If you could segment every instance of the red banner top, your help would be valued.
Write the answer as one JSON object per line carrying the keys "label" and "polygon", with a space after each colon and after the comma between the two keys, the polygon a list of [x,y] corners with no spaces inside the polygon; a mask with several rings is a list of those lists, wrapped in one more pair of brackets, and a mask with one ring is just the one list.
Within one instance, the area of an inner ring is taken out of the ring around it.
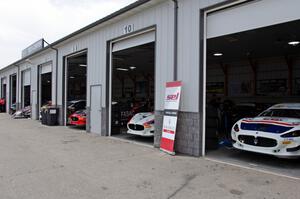
{"label": "red banner top", "polygon": [[166,83],[166,87],[177,87],[182,86],[182,82],[180,81],[177,81],[173,82],[168,82]]}

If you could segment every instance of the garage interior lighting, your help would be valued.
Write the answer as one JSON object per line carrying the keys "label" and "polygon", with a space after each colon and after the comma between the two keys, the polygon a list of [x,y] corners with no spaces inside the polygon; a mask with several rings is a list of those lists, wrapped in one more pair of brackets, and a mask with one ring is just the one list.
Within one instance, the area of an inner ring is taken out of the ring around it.
{"label": "garage interior lighting", "polygon": [[300,44],[300,41],[292,41],[288,42],[289,45],[296,46]]}
{"label": "garage interior lighting", "polygon": [[123,71],[128,71],[130,69],[122,68],[116,68],[116,70]]}
{"label": "garage interior lighting", "polygon": [[72,79],[76,78],[73,76],[68,77],[71,79]]}
{"label": "garage interior lighting", "polygon": [[85,64],[80,64],[79,66],[83,67],[87,67],[87,65]]}
{"label": "garage interior lighting", "polygon": [[133,66],[128,67],[132,70],[137,69],[135,68],[137,67]]}
{"label": "garage interior lighting", "polygon": [[213,55],[216,57],[224,56],[223,55],[223,53],[214,53]]}

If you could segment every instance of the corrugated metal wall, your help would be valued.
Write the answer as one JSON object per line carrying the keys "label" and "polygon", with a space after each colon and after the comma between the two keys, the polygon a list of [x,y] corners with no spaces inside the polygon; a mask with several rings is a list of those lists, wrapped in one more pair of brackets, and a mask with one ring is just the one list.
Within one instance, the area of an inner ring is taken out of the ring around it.
{"label": "corrugated metal wall", "polygon": [[[87,31],[81,35],[78,35],[60,44],[57,48],[59,49],[58,64],[58,105],[62,105],[63,99],[62,73],[63,63],[63,57],[84,49],[88,49],[88,85],[102,84],[102,88],[106,88],[106,77],[107,51],[107,42],[123,35],[123,31],[124,25],[133,24],[136,31],[152,26],[156,26],[156,57],[155,62],[156,66],[155,70],[155,110],[163,110],[164,86],[165,82],[173,80],[174,66],[174,59],[173,55],[174,43],[174,3],[171,1],[161,1],[163,2],[146,9],[139,8],[140,11],[126,13],[127,17],[118,17],[104,27]],[[208,0],[204,1],[196,0],[188,0],[190,1],[179,0],[179,9],[178,58],[178,80],[182,80],[184,84],[181,107],[181,111],[192,112],[198,112],[199,68],[199,9],[223,1],[221,0]],[[31,92],[37,91],[37,77],[38,79],[37,69],[38,65],[51,61],[53,66],[52,80],[53,84],[52,92],[53,102],[55,102],[56,73],[55,68],[55,51],[49,49],[42,53],[29,59],[31,61],[20,64],[20,72],[31,67]],[[106,101],[106,92],[103,91],[102,107],[105,107]],[[19,84],[18,93],[18,102],[21,102],[21,84]],[[6,75],[9,80],[9,74],[15,73],[11,70],[2,73],[2,76]],[[88,88],[87,96],[90,96]]]}
{"label": "corrugated metal wall", "polygon": [[[59,72],[58,83],[59,87],[58,94],[58,104],[62,105],[62,71],[63,57],[70,54],[84,49],[88,49],[88,86],[96,84],[101,84],[103,89],[106,88],[106,77],[107,57],[107,42],[123,35],[123,29],[125,25],[134,24],[135,31],[137,31],[151,26],[156,25],[157,30],[156,34],[157,38],[156,51],[156,83],[155,87],[156,93],[156,110],[163,110],[164,86],[165,82],[172,81],[173,75],[173,26],[174,22],[173,11],[174,6],[172,1],[167,1],[163,3],[137,13],[131,16],[122,19],[116,22],[89,33],[88,34],[69,42],[65,42],[62,46],[59,47]],[[102,107],[105,107],[106,99],[105,91],[103,91]],[[86,96],[90,96],[89,89]],[[88,106],[89,104],[89,98],[88,100]]]}
{"label": "corrugated metal wall", "polygon": [[193,112],[199,112],[199,75],[200,39],[200,9],[204,8],[211,5],[224,1],[224,0],[184,0],[179,0],[179,22],[178,26],[179,34],[178,32],[179,39],[178,46],[179,50],[178,57],[178,79],[183,81],[182,107],[182,111]]}
{"label": "corrugated metal wall", "polygon": [[[55,68],[56,58],[55,51],[50,49],[49,49],[44,52],[38,55],[31,57],[30,59],[19,64],[20,66],[20,72],[19,70],[20,76],[19,81],[21,81],[21,77],[22,71],[30,69],[31,71],[31,77],[30,75],[31,81],[31,94],[32,114],[32,119],[38,119],[38,116],[36,111],[38,100],[37,102],[38,90],[38,66],[47,63],[52,62],[53,67],[52,74],[52,83],[53,81],[52,88],[52,101],[55,102],[55,85],[56,80],[55,75]],[[21,103],[22,99],[21,91],[22,87],[22,83],[18,83],[18,102]],[[35,96],[33,96],[34,91],[35,92]]]}
{"label": "corrugated metal wall", "polygon": [[[55,99],[56,91],[55,93],[56,87],[56,73],[55,69],[56,63],[56,52],[53,50],[49,49],[44,53],[31,59],[31,61],[34,65],[35,66],[31,67],[31,75],[32,73],[31,80],[31,84],[32,82],[31,89],[31,93],[36,92],[37,97],[39,93],[38,92],[38,67],[43,64],[51,62],[52,64],[52,103],[55,104]],[[32,104],[33,109],[36,108],[38,102],[37,99],[32,99],[33,101],[37,103]],[[34,110],[33,111],[32,118],[34,119],[38,119],[38,115],[33,115],[37,112]]]}

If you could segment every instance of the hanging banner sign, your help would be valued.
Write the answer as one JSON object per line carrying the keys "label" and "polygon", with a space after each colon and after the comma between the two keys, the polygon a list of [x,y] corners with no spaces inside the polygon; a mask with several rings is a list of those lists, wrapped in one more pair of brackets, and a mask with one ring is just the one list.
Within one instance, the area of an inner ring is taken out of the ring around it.
{"label": "hanging banner sign", "polygon": [[162,135],[160,147],[161,150],[169,154],[175,155],[174,147],[176,131],[178,114],[180,102],[182,83],[181,81],[177,81],[175,82],[167,82],[166,84],[164,112]]}

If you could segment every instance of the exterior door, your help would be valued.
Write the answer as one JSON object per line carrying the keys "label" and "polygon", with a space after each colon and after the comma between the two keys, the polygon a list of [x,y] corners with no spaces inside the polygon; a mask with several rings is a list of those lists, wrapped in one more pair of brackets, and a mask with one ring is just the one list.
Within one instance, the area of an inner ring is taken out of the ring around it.
{"label": "exterior door", "polygon": [[90,132],[93,133],[101,135],[101,115],[102,109],[101,105],[102,93],[102,86],[100,85],[91,85],[90,90],[90,121]]}

